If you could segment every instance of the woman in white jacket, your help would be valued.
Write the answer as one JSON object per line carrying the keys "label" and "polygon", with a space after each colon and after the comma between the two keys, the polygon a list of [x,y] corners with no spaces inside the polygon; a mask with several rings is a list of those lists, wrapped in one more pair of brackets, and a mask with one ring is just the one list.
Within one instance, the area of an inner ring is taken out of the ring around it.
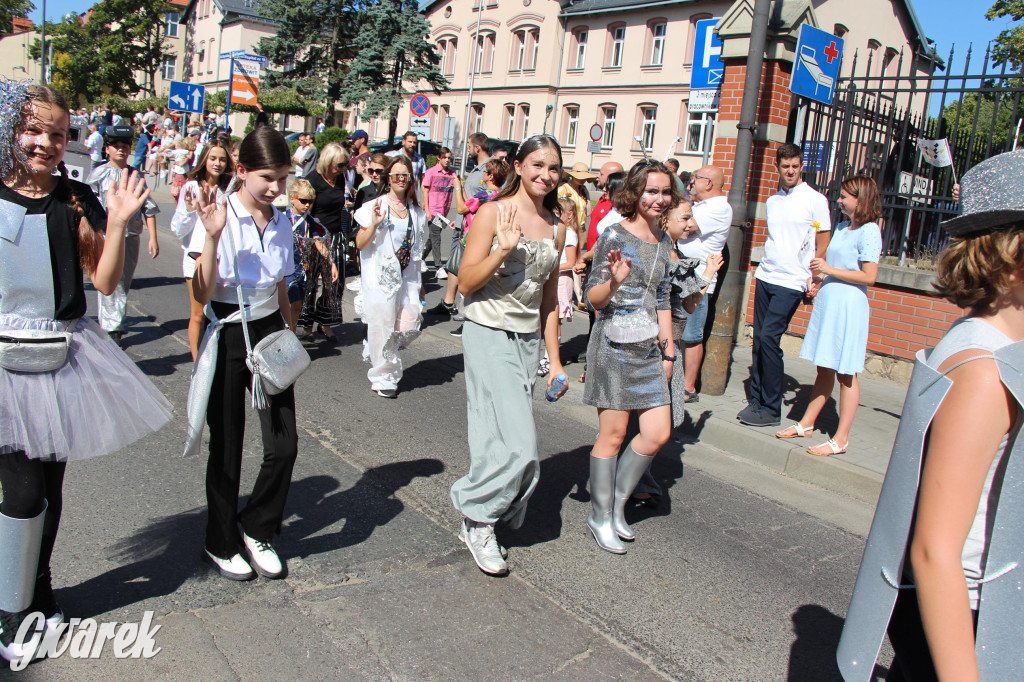
{"label": "woman in white jacket", "polygon": [[360,228],[356,236],[356,246],[361,252],[361,291],[363,299],[363,321],[368,326],[363,356],[371,365],[368,375],[372,390],[382,397],[395,399],[403,368],[398,352],[419,335],[422,318],[420,300],[421,281],[420,266],[426,223],[425,212],[415,203],[415,192],[412,188],[412,172],[407,161],[400,156],[390,160],[377,198],[363,204],[353,217]]}
{"label": "woman in white jacket", "polygon": [[[171,221],[171,230],[181,241],[182,249],[186,250],[197,222],[198,200],[199,192],[217,187],[217,201],[223,201],[228,185],[234,174],[234,164],[230,147],[224,141],[214,140],[205,146],[194,168],[188,175],[179,195],[176,209]],[[204,308],[195,298],[192,287],[192,280],[195,268],[195,260],[185,253],[182,266],[190,302],[190,313],[188,327],[188,339],[193,361],[197,358]]]}

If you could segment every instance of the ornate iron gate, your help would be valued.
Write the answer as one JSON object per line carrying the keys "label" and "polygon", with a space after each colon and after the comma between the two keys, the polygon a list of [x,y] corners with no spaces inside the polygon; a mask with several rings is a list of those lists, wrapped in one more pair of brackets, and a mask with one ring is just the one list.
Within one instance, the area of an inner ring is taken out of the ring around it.
{"label": "ornate iron gate", "polygon": [[[877,179],[883,204],[883,254],[904,260],[933,261],[948,237],[938,224],[956,215],[959,208],[951,196],[955,178],[980,161],[1016,147],[1021,131],[1021,96],[1024,91],[1021,74],[990,69],[990,49],[986,49],[982,62],[971,72],[972,51],[969,47],[958,75],[951,74],[954,52],[950,52],[945,75],[927,74],[918,59],[892,54],[877,60],[870,55],[859,76],[857,54],[849,76],[839,79],[832,105],[811,102],[795,112],[790,130],[802,138],[807,181],[824,191],[835,208],[841,181],[853,173],[865,173]],[[953,161],[953,167],[938,168],[924,161],[914,141],[919,137],[927,139],[948,138]],[[836,207],[834,219],[842,219]]]}

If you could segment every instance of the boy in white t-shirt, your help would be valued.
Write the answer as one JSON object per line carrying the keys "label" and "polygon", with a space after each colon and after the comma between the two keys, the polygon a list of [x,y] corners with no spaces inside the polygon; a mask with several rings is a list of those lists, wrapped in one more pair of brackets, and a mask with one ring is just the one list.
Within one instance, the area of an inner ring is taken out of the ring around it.
{"label": "boy in white t-shirt", "polygon": [[751,375],[747,393],[748,405],[736,416],[742,423],[753,426],[774,426],[780,424],[784,366],[781,339],[804,296],[813,297],[817,289],[811,279],[809,264],[813,257],[824,257],[831,234],[830,215],[827,198],[802,181],[802,150],[797,146],[789,143],[781,145],[776,154],[780,180],[780,191],[767,200],[768,237],[764,247],[764,255],[755,273],[756,280]]}

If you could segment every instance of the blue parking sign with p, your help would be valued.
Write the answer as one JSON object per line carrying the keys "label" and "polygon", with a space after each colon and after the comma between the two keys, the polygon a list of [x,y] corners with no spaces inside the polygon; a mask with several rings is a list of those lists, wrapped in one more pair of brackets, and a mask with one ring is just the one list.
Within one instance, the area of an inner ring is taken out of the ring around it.
{"label": "blue parking sign with p", "polygon": [[807,24],[802,24],[800,30],[795,61],[791,78],[790,89],[793,94],[803,96],[829,105],[833,98],[842,63],[843,39]]}
{"label": "blue parking sign with p", "polygon": [[168,109],[193,113],[204,113],[205,86],[175,81],[171,81],[168,99]]}
{"label": "blue parking sign with p", "polygon": [[722,80],[725,65],[721,60],[722,42],[713,30],[721,18],[714,18],[697,21],[695,28],[695,37],[690,86],[691,89],[714,89],[720,87]]}

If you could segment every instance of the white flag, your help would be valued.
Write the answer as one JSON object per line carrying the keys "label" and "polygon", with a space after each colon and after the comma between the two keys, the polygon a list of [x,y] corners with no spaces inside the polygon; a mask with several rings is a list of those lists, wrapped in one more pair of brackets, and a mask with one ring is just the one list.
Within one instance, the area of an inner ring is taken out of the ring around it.
{"label": "white flag", "polygon": [[930,164],[937,167],[947,167],[953,165],[950,149],[947,139],[930,140],[920,137],[916,139],[916,143],[924,158]]}

